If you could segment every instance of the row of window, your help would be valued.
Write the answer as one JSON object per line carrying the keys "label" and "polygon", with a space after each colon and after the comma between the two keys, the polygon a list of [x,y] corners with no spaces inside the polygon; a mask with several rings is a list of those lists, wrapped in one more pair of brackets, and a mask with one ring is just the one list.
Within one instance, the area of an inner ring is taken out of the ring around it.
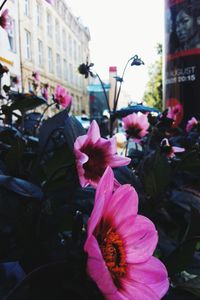
{"label": "row of window", "polygon": [[[57,18],[55,21],[55,31],[53,30],[54,29],[53,18],[50,12],[48,10],[46,13],[46,23],[47,29],[46,27],[48,37],[53,39],[53,33],[55,32],[55,37],[56,43],[56,44],[59,48],[61,44],[61,37],[62,39],[62,46],[64,51],[68,50],[70,57],[72,57],[72,53],[73,53],[73,57],[75,62],[76,62],[78,57],[80,54],[80,46],[78,46],[76,40],[73,41],[71,35],[69,34],[67,39],[67,34],[65,29],[63,27],[62,32],[62,37],[61,34],[61,27]],[[36,18],[37,26],[41,28],[44,23],[44,18],[43,14],[42,5],[41,4],[37,2],[36,9]],[[25,15],[29,17],[30,17],[30,0],[25,0]],[[68,42],[68,49],[67,48],[67,40]],[[73,51],[72,50],[73,47]]]}
{"label": "row of window", "polygon": [[[81,86],[81,77],[75,74],[73,68],[72,64],[67,62],[67,61],[64,57],[62,63],[60,54],[56,53],[56,74],[60,79],[63,74],[63,79],[66,81],[68,81],[72,84],[74,84],[78,86]],[[39,38],[37,41],[38,54],[37,56],[38,60],[37,63],[39,67],[44,67],[44,50],[43,43]],[[27,61],[32,59],[31,48],[31,34],[29,31],[25,30],[25,34],[26,50],[25,55],[26,53],[26,57]],[[48,72],[53,74],[54,72],[54,61],[53,52],[52,48],[48,47],[47,48],[48,69]],[[63,64],[63,73],[62,75],[62,66]]]}

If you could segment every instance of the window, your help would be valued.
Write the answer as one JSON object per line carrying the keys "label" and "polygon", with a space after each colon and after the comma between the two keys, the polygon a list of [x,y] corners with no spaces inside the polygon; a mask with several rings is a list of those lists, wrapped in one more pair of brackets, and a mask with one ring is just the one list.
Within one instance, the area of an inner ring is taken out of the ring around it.
{"label": "window", "polygon": [[24,5],[25,12],[25,15],[29,17],[30,15],[30,0],[24,0],[25,7]]}
{"label": "window", "polygon": [[10,50],[13,52],[16,52],[16,32],[15,21],[14,19],[10,19],[10,23],[11,25],[9,29],[8,30],[8,38],[10,46]]}
{"label": "window", "polygon": [[65,29],[63,29],[62,34],[63,50],[66,51],[67,46],[66,33]]}
{"label": "window", "polygon": [[58,54],[56,54],[56,72],[58,77],[61,77],[61,62],[60,55]]}
{"label": "window", "polygon": [[74,43],[73,47],[74,49],[73,48],[74,52],[74,60],[76,63],[77,59],[77,45],[75,39],[74,41],[73,45]]}
{"label": "window", "polygon": [[49,46],[48,49],[48,69],[50,73],[53,73],[53,55],[52,50]]}
{"label": "window", "polygon": [[47,33],[49,37],[52,37],[52,31],[53,33],[52,26],[52,18],[51,14],[47,12]]}
{"label": "window", "polygon": [[30,80],[28,80],[28,90],[30,93],[33,89],[33,84],[32,86],[33,82]]}
{"label": "window", "polygon": [[68,79],[67,65],[67,63],[66,59],[63,59],[63,76],[65,81],[69,80]]}
{"label": "window", "polygon": [[57,19],[55,23],[55,27],[56,41],[57,45],[60,45],[60,28],[58,20]]}
{"label": "window", "polygon": [[71,84],[73,84],[73,75],[72,64],[69,64],[69,79]]}
{"label": "window", "polygon": [[25,40],[26,46],[25,44],[26,48],[25,51],[26,59],[31,60],[31,33],[29,31],[25,30]]}
{"label": "window", "polygon": [[69,36],[68,40],[69,38],[69,54],[71,58],[72,56],[72,39],[70,35]]}
{"label": "window", "polygon": [[40,27],[42,26],[42,8],[40,4],[38,2],[37,4],[37,9],[36,7],[37,11],[37,26]]}
{"label": "window", "polygon": [[39,38],[38,41],[38,64],[39,66],[43,66],[43,44],[41,40]]}

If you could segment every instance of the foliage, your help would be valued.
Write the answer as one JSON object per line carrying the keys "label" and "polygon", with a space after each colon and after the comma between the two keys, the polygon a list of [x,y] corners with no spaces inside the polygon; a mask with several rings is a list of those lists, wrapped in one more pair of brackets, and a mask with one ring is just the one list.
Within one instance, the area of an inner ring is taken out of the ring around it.
{"label": "foliage", "polygon": [[158,108],[161,112],[163,108],[163,94],[162,75],[162,68],[163,64],[162,59],[162,46],[163,45],[159,44],[157,46],[157,50],[158,58],[155,62],[155,63],[150,66],[149,71],[149,80],[147,84],[146,90],[144,94],[143,99],[147,104],[147,105]]}
{"label": "foliage", "polygon": [[[74,151],[74,141],[86,132],[77,119],[69,115],[69,108],[62,109],[52,117],[45,120],[44,113],[36,113],[31,110],[39,106],[45,105],[44,112],[49,105],[44,99],[33,94],[12,93],[11,87],[7,87],[5,96],[1,95],[0,160],[0,266],[1,273],[0,284],[0,298],[5,300],[46,299],[103,299],[101,292],[87,274],[86,269],[87,256],[83,249],[86,238],[87,223],[93,208],[95,190],[90,185],[84,188],[80,186],[76,165]],[[148,119],[150,126],[146,135],[142,137],[139,144],[131,143],[131,139],[127,139],[127,156],[132,160],[128,167],[113,168],[115,177],[120,184],[130,183],[137,191],[139,198],[139,213],[147,217],[153,221],[159,234],[159,242],[154,254],[166,265],[170,279],[170,288],[164,300],[193,299],[198,299],[200,295],[199,283],[200,279],[200,230],[199,226],[200,208],[200,130],[199,121],[188,131],[183,128],[174,128],[172,119],[167,118],[168,113],[164,112],[156,117],[149,114]],[[184,152],[176,153],[172,151],[174,146],[185,148]],[[163,139],[168,139],[169,143],[162,143]],[[53,97],[53,103],[58,104]]]}

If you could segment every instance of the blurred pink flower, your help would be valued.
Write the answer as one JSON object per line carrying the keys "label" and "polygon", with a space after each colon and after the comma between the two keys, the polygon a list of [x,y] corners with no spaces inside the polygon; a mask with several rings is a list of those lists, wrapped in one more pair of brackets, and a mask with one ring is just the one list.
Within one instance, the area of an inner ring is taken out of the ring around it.
{"label": "blurred pink flower", "polygon": [[14,85],[19,86],[21,81],[19,76],[16,76],[12,78],[12,82]]}
{"label": "blurred pink flower", "polygon": [[58,103],[64,108],[68,107],[71,103],[72,99],[72,97],[67,90],[63,87],[59,85],[58,84],[55,90],[55,98]]}
{"label": "blurred pink flower", "polygon": [[123,118],[122,121],[124,122],[124,126],[128,138],[132,138],[135,142],[139,142],[141,139],[143,137],[149,132],[147,131],[149,127],[148,116],[147,114],[137,113],[133,113]]}
{"label": "blurred pink flower", "polygon": [[74,146],[74,153],[75,151],[77,169],[81,186],[84,187],[88,186],[90,184],[95,187],[96,187],[107,166],[115,167],[128,165],[130,162],[129,158],[117,155],[116,142],[116,138],[114,137],[107,139],[101,138],[100,134],[99,127],[95,119],[91,124],[86,135],[80,136],[76,139]]}
{"label": "blurred pink flower", "polygon": [[87,270],[89,275],[95,282],[107,300],[124,300],[128,299],[135,300],[158,300],[162,298],[167,291],[169,286],[168,275],[165,266],[157,258],[153,257],[153,253],[156,247],[158,240],[158,235],[154,224],[147,218],[138,214],[138,197],[134,188],[127,184],[121,186],[113,192],[114,178],[112,170],[108,166],[97,187],[95,199],[94,207],[88,222],[87,231],[87,238],[83,249],[88,253]]}
{"label": "blurred pink flower", "polygon": [[194,126],[198,124],[198,122],[196,118],[194,117],[192,117],[187,123],[186,128],[186,132],[188,132],[192,130]]}
{"label": "blurred pink flower", "polygon": [[49,96],[48,92],[48,88],[45,87],[43,90],[42,94],[44,98],[48,101]]}
{"label": "blurred pink flower", "polygon": [[9,30],[11,26],[9,14],[9,10],[7,9],[5,9],[2,13],[0,17],[0,25],[3,29],[8,30]]}
{"label": "blurred pink flower", "polygon": [[36,71],[32,73],[33,78],[38,82],[40,81],[40,76],[39,71]]}
{"label": "blurred pink flower", "polygon": [[185,151],[185,148],[173,146],[171,146],[167,138],[164,138],[161,142],[161,150],[164,154],[165,153],[168,158],[172,158],[176,156],[175,155],[176,153],[180,153]]}
{"label": "blurred pink flower", "polygon": [[167,118],[169,118],[173,120],[174,122],[173,121],[172,127],[174,128],[178,127],[181,122],[183,118],[183,107],[181,103],[176,99],[172,98],[173,99],[168,100],[167,105],[168,105],[168,109]]}

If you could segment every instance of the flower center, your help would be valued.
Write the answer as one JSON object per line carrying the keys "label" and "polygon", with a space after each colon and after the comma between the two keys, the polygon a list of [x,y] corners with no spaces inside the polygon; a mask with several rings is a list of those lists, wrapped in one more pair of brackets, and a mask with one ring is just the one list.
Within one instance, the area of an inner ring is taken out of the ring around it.
{"label": "flower center", "polygon": [[106,156],[105,150],[99,147],[95,146],[91,144],[88,144],[87,146],[81,149],[82,152],[88,155],[89,159],[88,160],[83,166],[83,167],[85,171],[85,176],[86,178],[96,180],[100,178],[98,177],[101,177],[108,163],[108,160]]}
{"label": "flower center", "polygon": [[100,245],[100,247],[103,257],[108,268],[114,281],[117,286],[121,286],[120,285],[119,279],[125,275],[126,273],[126,257],[123,242],[120,237],[113,229],[109,229]]}
{"label": "flower center", "polygon": [[136,138],[140,138],[140,133],[142,129],[138,126],[134,125],[131,126],[130,125],[126,131],[128,136],[131,137]]}

